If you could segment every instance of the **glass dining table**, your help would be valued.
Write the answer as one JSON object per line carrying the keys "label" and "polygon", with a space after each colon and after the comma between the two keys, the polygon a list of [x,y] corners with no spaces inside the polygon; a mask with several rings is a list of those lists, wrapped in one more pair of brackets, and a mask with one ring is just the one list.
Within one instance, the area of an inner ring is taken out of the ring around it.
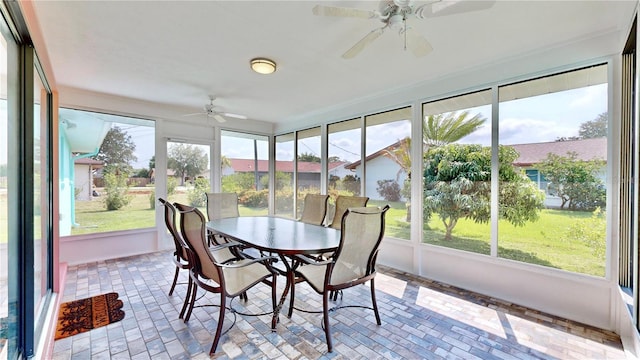
{"label": "glass dining table", "polygon": [[275,254],[281,259],[284,268],[276,269],[286,277],[286,285],[274,312],[272,320],[272,329],[275,329],[279,314],[286,299],[287,294],[291,291],[289,314],[290,317],[293,307],[294,299],[293,285],[295,281],[295,270],[299,263],[295,260],[295,256],[303,254],[310,255],[335,251],[340,243],[341,230],[305,223],[292,219],[270,216],[244,216],[222,219],[218,219],[207,222],[207,229],[213,233],[266,253]]}

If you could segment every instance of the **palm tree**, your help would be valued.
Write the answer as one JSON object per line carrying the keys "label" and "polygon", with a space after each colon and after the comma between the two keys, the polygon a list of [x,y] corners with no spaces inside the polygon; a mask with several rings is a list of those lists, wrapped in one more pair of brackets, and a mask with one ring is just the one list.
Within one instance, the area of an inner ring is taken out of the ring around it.
{"label": "palm tree", "polygon": [[224,155],[222,155],[221,158],[221,168],[223,169],[227,167],[231,167],[231,160]]}
{"label": "palm tree", "polygon": [[[407,174],[407,180],[411,180],[411,138],[407,137],[397,142],[397,147],[387,150],[386,151],[386,155],[399,165],[400,167],[396,175],[396,180],[398,180],[401,173],[404,172]],[[407,199],[406,204],[407,212],[406,219],[407,223],[411,221],[410,203],[410,182],[405,180],[405,184],[403,184],[402,194]]]}
{"label": "palm tree", "polygon": [[423,120],[423,139],[424,145],[428,147],[435,146],[441,146],[455,142],[474,132],[482,126],[487,120],[478,113],[469,119],[469,111],[462,112],[453,112],[431,115],[426,116]]}
{"label": "palm tree", "polygon": [[[438,147],[455,142],[474,132],[478,129],[483,126],[487,119],[478,114],[469,118],[469,111],[464,111],[460,112],[451,112],[425,116],[423,119],[423,151],[426,153],[430,147]],[[387,155],[400,166],[399,173],[403,171],[407,174],[407,178],[411,180],[411,139],[408,137],[399,141],[398,146],[393,149],[387,151]],[[410,221],[411,216],[410,209],[410,202],[408,199],[407,204],[407,221]],[[405,197],[409,199],[408,189],[405,189]]]}

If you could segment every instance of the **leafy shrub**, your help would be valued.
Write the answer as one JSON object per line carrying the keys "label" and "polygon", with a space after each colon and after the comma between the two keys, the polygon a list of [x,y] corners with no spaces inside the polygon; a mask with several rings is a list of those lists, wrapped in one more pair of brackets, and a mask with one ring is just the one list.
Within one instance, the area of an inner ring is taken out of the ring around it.
{"label": "leafy shrub", "polygon": [[167,196],[174,195],[177,187],[177,179],[174,177],[168,177],[167,180]]}
{"label": "leafy shrub", "polygon": [[570,243],[581,242],[591,249],[593,254],[604,260],[606,251],[606,218],[605,213],[600,208],[596,208],[593,212],[591,218],[579,219],[569,227],[565,231],[561,238],[565,242]]}
{"label": "leafy shrub", "polygon": [[244,173],[237,173],[226,175],[222,177],[222,192],[232,192],[239,193],[245,190],[250,189],[255,189],[255,174],[250,172]]}
{"label": "leafy shrub", "polygon": [[132,197],[128,193],[128,188],[127,184],[128,174],[122,173],[106,172],[108,173],[104,173],[104,179],[106,196],[104,200],[106,209],[110,211],[120,209],[129,204]]}
{"label": "leafy shrub", "polygon": [[293,210],[293,194],[291,189],[276,190],[276,201],[275,206],[277,212],[288,212]]}
{"label": "leafy shrub", "polygon": [[[292,186],[292,174],[280,171],[276,171],[275,174],[276,190],[280,190]],[[261,184],[264,189],[269,189],[269,175],[263,175],[260,179]]]}
{"label": "leafy shrub", "polygon": [[401,190],[399,184],[394,180],[378,180],[377,183],[378,185],[376,190],[384,199],[386,201],[395,202],[400,200],[400,195]]}
{"label": "leafy shrub", "polygon": [[197,178],[194,183],[193,188],[190,188],[187,195],[190,206],[197,207],[202,207],[206,205],[206,193],[209,192],[209,182],[204,178]]}
{"label": "leafy shrub", "polygon": [[150,209],[155,209],[156,202],[155,195],[155,190],[153,190],[149,195],[149,199]]}
{"label": "leafy shrub", "polygon": [[360,194],[361,184],[361,180],[358,176],[350,175],[346,175],[342,180],[342,187],[343,189],[352,193],[356,195]]}
{"label": "leafy shrub", "polygon": [[257,191],[252,189],[251,190],[247,190],[240,193],[238,198],[239,204],[252,208],[266,208],[268,205],[268,193],[269,193],[268,189],[264,190]]}

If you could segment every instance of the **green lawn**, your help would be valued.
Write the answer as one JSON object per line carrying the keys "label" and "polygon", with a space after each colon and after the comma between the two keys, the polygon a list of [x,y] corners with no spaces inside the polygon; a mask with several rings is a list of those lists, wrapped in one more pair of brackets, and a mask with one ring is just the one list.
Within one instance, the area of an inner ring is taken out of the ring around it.
{"label": "green lawn", "polygon": [[[522,227],[516,227],[505,221],[499,221],[499,244],[498,255],[504,258],[598,276],[604,276],[605,267],[604,256],[594,253],[592,246],[577,240],[570,240],[569,227],[579,221],[589,221],[591,213],[545,209],[541,212],[539,221],[532,223],[528,223]],[[81,234],[150,227],[155,226],[155,214],[149,203],[150,189],[135,194],[130,205],[119,211],[106,211],[100,198],[85,202],[76,202],[76,220],[81,226],[72,230],[72,234]],[[438,216],[434,215],[429,223],[424,225],[424,242],[430,244],[463,250],[488,255],[490,251],[490,224],[478,224],[466,219],[460,220],[453,231],[453,240],[444,240],[444,227]],[[406,220],[407,212],[404,202],[390,203],[391,207],[386,216],[386,236],[401,239],[409,239],[410,227]],[[240,206],[240,215],[267,215],[267,208],[254,209]],[[188,203],[186,193],[179,193],[170,197],[170,201]],[[370,201],[369,206],[377,206],[387,204],[382,201]],[[604,247],[605,234],[601,236]],[[204,206],[201,210],[206,213]]]}
{"label": "green lawn", "polygon": [[[517,227],[506,221],[499,221],[498,237],[499,241],[498,256],[503,258],[562,269],[570,271],[599,276],[605,276],[605,259],[603,255],[595,253],[593,247],[573,237],[569,228],[580,220],[588,225],[593,213],[586,212],[545,209],[540,214],[539,221],[532,223],[528,223],[521,227]],[[434,215],[428,224],[424,224],[423,233],[423,242],[430,244],[490,255],[490,224],[480,224],[461,218],[453,231],[453,240],[444,240],[445,228],[438,216]],[[405,221],[407,212],[403,203],[390,203],[391,207],[386,216],[386,236],[402,239],[409,239],[409,223]],[[384,205],[383,201],[370,201],[369,205]],[[601,232],[601,247],[605,246],[605,233]]]}
{"label": "green lawn", "polygon": [[[133,195],[131,203],[122,209],[115,211],[106,211],[104,205],[104,196],[95,198],[91,201],[76,201],[76,222],[81,226],[72,228],[72,235],[93,233],[142,228],[155,227],[155,210],[150,207],[149,197],[152,189],[136,191]],[[240,212],[242,216],[261,215],[265,215],[269,212],[267,208],[261,209],[256,209],[240,206]],[[178,193],[168,198],[172,202],[188,203],[187,193]],[[206,215],[206,208],[201,206],[200,210]]]}

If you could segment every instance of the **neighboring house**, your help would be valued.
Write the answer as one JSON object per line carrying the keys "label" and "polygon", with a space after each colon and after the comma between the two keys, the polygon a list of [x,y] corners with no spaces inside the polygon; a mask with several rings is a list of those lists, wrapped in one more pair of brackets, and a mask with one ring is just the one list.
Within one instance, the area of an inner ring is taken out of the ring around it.
{"label": "neighboring house", "polygon": [[59,209],[59,230],[60,236],[70,235],[72,226],[78,226],[75,217],[75,190],[76,186],[75,167],[75,162],[83,158],[87,158],[97,154],[104,138],[111,127],[111,122],[99,117],[102,115],[89,116],[85,113],[75,112],[60,107],[59,112]]}
{"label": "neighboring house", "polygon": [[[371,154],[365,158],[366,166],[366,172],[365,193],[371,200],[384,200],[377,190],[379,180],[392,180],[397,182],[401,190],[407,177],[407,174],[396,161],[391,158],[388,154],[399,147],[400,141],[390,145]],[[345,166],[346,169],[350,170],[357,176],[362,179],[362,170],[361,161],[356,161]],[[400,201],[405,201],[404,197],[401,196]]]}
{"label": "neighboring house", "polygon": [[[560,141],[525,144],[517,144],[511,145],[520,155],[513,165],[524,170],[526,174],[530,179],[538,184],[539,189],[544,190],[546,195],[545,205],[549,207],[558,207],[562,204],[560,198],[555,196],[550,195],[547,191],[548,182],[540,172],[537,165],[543,162],[550,153],[560,156],[566,156],[571,152],[577,153],[577,160],[587,161],[594,160],[607,161],[607,138],[600,138]],[[603,181],[606,181],[606,170],[603,169],[600,176]]]}
{"label": "neighboring house", "polygon": [[[578,160],[586,161],[595,159],[606,161],[607,157],[607,138],[587,139],[511,145],[520,155],[513,165],[522,169],[531,180],[537,183],[539,188],[545,191],[546,195],[545,206],[558,207],[561,203],[560,198],[546,194],[547,182],[536,166],[545,160],[550,153],[566,157],[568,152],[576,152]],[[366,157],[367,171],[367,177],[365,190],[368,197],[375,200],[382,200],[377,191],[377,180],[395,180],[402,187],[407,175],[395,161],[386,154],[398,148],[399,142],[396,142]],[[350,170],[360,177],[362,176],[361,161],[357,161],[345,166],[345,169]],[[606,172],[603,168],[601,179],[606,182],[605,176]]]}
{"label": "neighboring house", "polygon": [[[268,174],[269,165],[268,160],[240,159],[233,158],[228,158],[232,166],[227,166],[222,169],[222,175],[224,176],[236,173],[256,172],[256,165],[259,178]],[[309,162],[297,161],[298,173],[298,188],[318,187],[320,183],[321,169],[321,164],[317,162]],[[345,170],[345,165],[349,163],[340,161],[341,162],[332,162],[328,164],[328,174],[342,177],[350,172]],[[294,161],[276,161],[275,170],[289,174],[293,174],[294,166]]]}
{"label": "neighboring house", "polygon": [[93,186],[94,184],[93,179],[95,171],[103,167],[103,162],[89,158],[79,158],[74,160],[74,191],[76,200],[89,201],[93,199]]}

